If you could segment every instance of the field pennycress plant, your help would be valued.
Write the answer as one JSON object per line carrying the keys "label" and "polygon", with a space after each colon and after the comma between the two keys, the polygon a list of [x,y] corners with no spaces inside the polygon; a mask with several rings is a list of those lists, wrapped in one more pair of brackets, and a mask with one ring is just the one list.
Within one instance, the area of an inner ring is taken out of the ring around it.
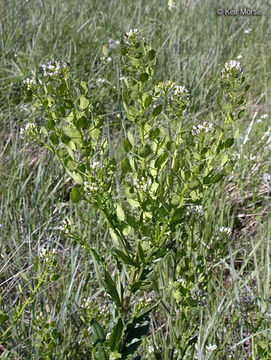
{"label": "field pennycress plant", "polygon": [[[146,40],[140,38],[138,30],[134,29],[126,33],[121,42],[121,51],[123,59],[121,76],[123,113],[122,129],[124,138],[116,153],[109,152],[108,141],[104,129],[105,115],[97,113],[88,99],[88,89],[85,82],[74,82],[69,75],[69,64],[53,61],[42,66],[42,75],[24,81],[26,96],[45,117],[40,124],[28,124],[20,131],[26,140],[33,139],[53,153],[73,180],[74,186],[69,197],[74,204],[85,200],[105,218],[113,244],[107,251],[112,255],[109,264],[102,251],[92,247],[73,230],[68,219],[63,226],[66,236],[88,249],[101,273],[104,290],[111,302],[109,320],[104,324],[97,321],[88,310],[82,318],[86,328],[85,336],[90,338],[93,359],[141,359],[141,355],[135,356],[136,351],[140,352],[150,331],[150,316],[161,307],[169,319],[168,349],[154,349],[152,356],[156,359],[166,358],[183,359],[194,354],[199,326],[189,327],[189,317],[198,318],[206,303],[206,290],[212,269],[212,260],[230,240],[231,230],[226,228],[220,229],[208,244],[201,244],[201,234],[204,227],[204,203],[210,193],[209,189],[224,178],[231,164],[227,150],[234,144],[232,125],[236,119],[244,116],[245,100],[244,96],[248,89],[240,64],[234,60],[227,63],[220,76],[220,93],[217,99],[217,104],[220,110],[220,118],[210,123],[211,115],[204,120],[193,118],[194,111],[189,91],[182,85],[178,85],[171,81],[157,82],[155,76],[156,54]],[[157,269],[164,266],[168,269],[168,296],[175,304],[172,308],[161,302],[161,292],[157,280]],[[214,344],[211,351],[216,351],[219,346]],[[172,310],[178,307],[178,315]]]}

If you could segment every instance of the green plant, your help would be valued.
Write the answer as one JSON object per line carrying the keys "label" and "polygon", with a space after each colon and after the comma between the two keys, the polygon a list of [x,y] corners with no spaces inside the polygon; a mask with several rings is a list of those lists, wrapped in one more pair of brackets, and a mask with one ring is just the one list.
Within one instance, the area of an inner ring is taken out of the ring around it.
{"label": "green plant", "polygon": [[[189,328],[189,319],[194,309],[204,305],[206,301],[205,293],[211,272],[211,263],[203,256],[201,233],[204,227],[204,204],[210,193],[209,189],[223,179],[230,164],[227,152],[234,142],[231,123],[244,116],[245,94],[248,90],[243,73],[238,62],[227,63],[221,74],[221,91],[217,99],[220,115],[218,124],[204,121],[192,123],[193,113],[188,90],[171,82],[155,83],[154,77],[156,53],[134,29],[125,34],[121,44],[121,51],[124,59],[122,71],[122,101],[126,117],[122,124],[125,137],[117,155],[109,151],[109,139],[103,135],[104,118],[96,113],[88,99],[88,89],[85,82],[75,83],[69,78],[68,65],[55,61],[43,65],[43,76],[25,80],[26,97],[42,112],[46,113],[46,121],[39,124],[28,124],[21,132],[27,139],[30,135],[42,146],[50,150],[63,166],[76,184],[69,195],[73,204],[84,200],[104,216],[112,239],[111,260],[107,263],[101,249],[94,249],[77,233],[72,231],[68,222],[64,225],[69,237],[87,249],[92,255],[102,277],[101,282],[113,305],[106,328],[87,312],[84,321],[90,332],[92,343],[93,359],[128,359],[134,354],[149,331],[150,316],[158,306],[162,306],[155,278],[157,267],[168,261],[172,285],[169,290],[175,300],[180,306],[178,320],[168,309],[171,319],[169,342],[169,353],[179,359],[193,353],[199,327],[196,321],[194,328]],[[203,246],[205,253],[214,253],[218,242],[222,248],[229,242],[228,230],[223,229],[223,244],[219,236]],[[148,307],[139,298],[152,290],[156,291],[156,298],[151,298]]]}

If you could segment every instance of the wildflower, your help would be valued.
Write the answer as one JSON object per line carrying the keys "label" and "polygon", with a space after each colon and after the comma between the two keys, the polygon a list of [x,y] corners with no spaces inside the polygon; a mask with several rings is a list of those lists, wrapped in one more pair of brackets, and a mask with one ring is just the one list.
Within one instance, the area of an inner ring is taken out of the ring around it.
{"label": "wildflower", "polygon": [[217,349],[217,347],[214,343],[214,345],[209,344],[206,348],[207,352],[211,353]]}
{"label": "wildflower", "polygon": [[211,123],[203,122],[202,124],[194,125],[192,128],[191,133],[194,137],[195,136],[203,132],[206,133],[207,133],[212,130],[212,125]]}
{"label": "wildflower", "polygon": [[97,85],[100,86],[107,81],[105,80],[107,79],[102,78],[98,78],[96,81]]}
{"label": "wildflower", "polygon": [[136,29],[131,29],[127,32],[126,32],[124,36],[124,40],[126,44],[131,45],[134,43],[135,43],[135,41],[139,33],[138,29],[134,28]]}
{"label": "wildflower", "polygon": [[56,254],[56,249],[52,249],[51,251],[47,251],[44,247],[40,249],[39,254],[40,258],[45,260],[47,262],[53,258]]}
{"label": "wildflower", "polygon": [[120,45],[120,41],[118,40],[114,40],[110,38],[108,41],[108,44],[110,45],[108,45],[110,49],[114,49]]}
{"label": "wildflower", "polygon": [[242,55],[240,53],[237,57],[238,60],[242,59]]}
{"label": "wildflower", "polygon": [[71,220],[67,217],[68,218],[64,219],[60,228],[60,230],[64,232],[66,234],[68,234],[72,224],[71,225]]}
{"label": "wildflower", "polygon": [[100,164],[101,163],[97,162],[94,161],[90,166],[91,169],[93,170],[97,170],[98,168],[99,166],[100,168]]}
{"label": "wildflower", "polygon": [[124,34],[129,38],[130,38],[134,36],[138,35],[139,32],[138,29],[134,28],[136,29],[131,29],[127,32]]}
{"label": "wildflower", "polygon": [[84,182],[84,191],[88,194],[86,195],[91,195],[99,190],[98,189],[97,183],[89,184],[88,182]]}
{"label": "wildflower", "polygon": [[241,68],[240,63],[234,60],[230,60],[229,62],[225,64],[224,68],[222,71],[222,78],[228,78],[231,74],[238,76],[243,74],[243,72]]}
{"label": "wildflower", "polygon": [[147,187],[151,185],[151,179],[149,178],[148,180],[143,177],[139,178],[141,179],[134,178],[133,181],[133,186],[136,191],[141,189],[144,193],[145,191],[146,193]]}
{"label": "wildflower", "polygon": [[20,135],[22,139],[26,138],[28,136],[33,136],[37,135],[38,131],[38,129],[36,125],[37,124],[31,123],[27,123],[25,127],[20,129]]}
{"label": "wildflower", "polygon": [[220,227],[220,228],[217,232],[217,240],[222,240],[224,238],[229,238],[231,236],[232,232],[233,231],[229,228],[227,227]]}
{"label": "wildflower", "polygon": [[47,64],[42,64],[41,66],[43,70],[43,76],[46,77],[55,77],[61,75],[67,67],[67,65],[65,62],[61,63],[62,62],[55,60],[57,61],[50,62],[52,61],[47,62]]}
{"label": "wildflower", "polygon": [[174,1],[173,0],[169,0],[168,3],[168,7],[170,11],[174,8],[176,7],[176,5]]}
{"label": "wildflower", "polygon": [[183,86],[180,86],[176,85],[173,90],[173,96],[179,101],[185,102],[189,100],[189,93],[187,89]]}
{"label": "wildflower", "polygon": [[244,31],[245,34],[250,34],[248,33],[252,32],[252,28],[249,28]]}
{"label": "wildflower", "polygon": [[91,307],[91,299],[89,298],[84,298],[81,306],[83,309],[90,309]]}
{"label": "wildflower", "polygon": [[195,220],[201,221],[202,220],[203,220],[204,215],[204,211],[202,206],[200,205],[194,205],[196,206],[191,205],[187,207],[186,214],[188,216],[194,216]]}
{"label": "wildflower", "polygon": [[33,89],[36,85],[36,81],[34,77],[30,77],[32,78],[28,78],[24,80],[23,79],[23,83],[26,85],[27,89],[28,90],[29,90]]}

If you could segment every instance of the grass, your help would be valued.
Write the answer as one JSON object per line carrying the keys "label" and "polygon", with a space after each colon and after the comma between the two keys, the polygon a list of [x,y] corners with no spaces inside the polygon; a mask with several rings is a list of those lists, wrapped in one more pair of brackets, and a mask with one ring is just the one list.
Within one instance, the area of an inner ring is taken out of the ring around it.
{"label": "grass", "polygon": [[[42,351],[38,346],[40,339],[32,324],[38,310],[48,315],[60,335],[56,337],[52,359],[90,359],[90,349],[82,340],[79,305],[84,297],[91,296],[96,305],[92,308],[95,314],[106,321],[106,311],[99,313],[99,305],[104,301],[99,282],[95,278],[95,265],[87,252],[78,245],[64,239],[58,229],[67,215],[72,218],[80,234],[91,244],[101,248],[110,246],[110,238],[102,220],[90,207],[69,204],[69,192],[72,185],[55,160],[45,151],[32,144],[27,144],[20,139],[19,130],[27,122],[40,119],[43,115],[34,113],[32,107],[24,102],[22,80],[39,70],[40,65],[51,59],[60,59],[70,63],[73,78],[85,81],[91,90],[90,95],[91,101],[100,112],[107,114],[107,126],[117,134],[111,141],[113,151],[118,151],[118,139],[123,135],[117,113],[122,114],[119,79],[121,71],[119,50],[108,50],[108,38],[119,39],[129,28],[138,28],[144,37],[150,41],[158,53],[157,80],[172,80],[187,87],[194,102],[195,117],[201,121],[210,120],[210,109],[214,115],[212,120],[216,122],[217,79],[225,62],[242,55],[241,63],[251,87],[247,99],[247,117],[234,126],[239,130],[239,136],[233,150],[234,170],[216,189],[206,204],[208,225],[203,234],[204,242],[221,226],[234,226],[234,236],[230,245],[224,248],[215,267],[216,271],[210,282],[207,297],[211,301],[191,320],[190,331],[197,320],[201,325],[196,342],[198,359],[211,359],[213,355],[206,353],[206,346],[219,340],[221,345],[217,354],[217,359],[270,359],[270,241],[270,183],[263,184],[263,173],[270,173],[270,103],[271,23],[270,19],[271,5],[267,2],[253,1],[253,9],[261,9],[261,17],[219,17],[214,13],[217,7],[229,8],[228,2],[187,0],[179,3],[171,14],[166,1],[158,0],[129,2],[125,0],[91,1],[49,1],[37,0],[21,2],[1,0],[0,41],[0,140],[0,230],[0,270],[1,306],[11,318],[14,305],[28,294],[29,289],[23,275],[33,276],[33,262],[41,245],[58,248],[62,275],[55,284],[43,289],[36,300],[26,310],[21,321],[12,331],[12,337],[0,347],[0,359],[42,359]],[[162,320],[177,310],[167,283],[168,274],[166,265],[157,271],[157,280],[162,291],[154,295],[162,297],[165,313],[161,319],[157,314],[152,317],[153,330],[146,341],[146,347],[141,350],[143,358],[152,358],[145,350],[150,346],[163,349],[162,359],[170,359],[167,329]],[[232,1],[230,8],[252,7],[251,3]],[[256,122],[266,112],[269,118]],[[98,83],[100,78],[107,79],[105,83]],[[250,34],[243,33],[248,28],[252,29]],[[248,135],[249,124],[255,120]],[[176,318],[176,331],[180,331]],[[243,144],[247,134],[249,140]]]}

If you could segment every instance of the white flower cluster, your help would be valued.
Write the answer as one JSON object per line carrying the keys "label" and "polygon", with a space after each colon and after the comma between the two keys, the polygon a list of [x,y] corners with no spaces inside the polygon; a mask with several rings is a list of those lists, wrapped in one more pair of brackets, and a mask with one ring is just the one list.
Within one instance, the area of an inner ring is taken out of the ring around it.
{"label": "white flower cluster", "polygon": [[72,225],[71,220],[67,217],[68,218],[64,219],[60,228],[60,230],[64,232],[66,234],[68,234],[71,226]]}
{"label": "white flower cluster", "polygon": [[97,183],[89,184],[88,182],[84,182],[84,192],[88,193],[87,194],[87,195],[91,195],[99,190],[98,189]]}
{"label": "white flower cluster", "polygon": [[24,80],[23,79],[23,83],[26,85],[27,89],[28,90],[29,90],[33,89],[36,85],[36,81],[34,77],[30,77],[32,78],[28,78]]}
{"label": "white flower cluster", "polygon": [[48,64],[42,64],[41,66],[43,70],[43,76],[46,77],[51,77],[60,75],[63,71],[63,70],[67,68],[67,64],[65,62],[61,63],[60,61],[50,61],[46,63]]}
{"label": "white flower cluster", "polygon": [[37,124],[31,123],[27,123],[25,127],[20,129],[20,137],[23,139],[30,135],[36,135],[38,133],[38,129],[36,125]]}
{"label": "white flower cluster", "polygon": [[140,190],[139,189],[143,190],[143,192],[146,192],[147,188],[147,187],[151,185],[151,178],[147,179],[143,177],[141,177],[141,179],[134,178],[133,181],[133,185],[136,190]]}
{"label": "white flower cluster", "polygon": [[47,251],[44,247],[40,249],[39,254],[40,258],[45,260],[47,262],[52,258],[54,257],[56,253],[56,249],[52,249],[51,251]]}
{"label": "white flower cluster", "polygon": [[173,90],[173,95],[178,98],[179,101],[183,101],[184,102],[188,100],[189,98],[189,93],[188,91],[184,86],[180,86],[176,85]]}
{"label": "white flower cluster", "polygon": [[91,169],[95,171],[102,165],[98,162],[94,161],[90,166]]}
{"label": "white flower cluster", "polygon": [[226,227],[220,227],[220,228],[217,232],[217,240],[221,240],[221,238],[226,238],[224,237],[229,238],[231,236],[232,232],[232,230],[230,228]]}
{"label": "white flower cluster", "polygon": [[82,303],[81,307],[85,309],[90,309],[92,305],[91,300],[90,298],[84,298]]}
{"label": "white flower cluster", "polygon": [[243,73],[242,69],[239,62],[238,62],[234,60],[230,60],[229,62],[225,64],[224,69],[222,71],[222,78],[228,78],[233,72],[236,75],[242,75]]}
{"label": "white flower cluster", "polygon": [[203,122],[202,124],[194,125],[192,128],[191,133],[194,137],[195,136],[199,134],[203,131],[206,133],[207,133],[212,130],[212,126],[213,127],[211,123]]}
{"label": "white flower cluster", "polygon": [[131,41],[133,42],[135,40],[139,33],[138,29],[134,28],[136,29],[131,29],[127,32],[125,33],[124,40],[126,44],[131,45]]}
{"label": "white flower cluster", "polygon": [[173,0],[169,0],[168,3],[168,7],[170,11],[174,8],[176,7],[176,5],[174,1]]}
{"label": "white flower cluster", "polygon": [[110,49],[114,49],[120,45],[120,41],[118,40],[113,40],[111,37],[108,41],[109,50]]}
{"label": "white flower cluster", "polygon": [[133,28],[135,29],[130,29],[129,31],[125,33],[125,37],[126,35],[128,38],[132,38],[130,37],[135,36],[139,34],[139,32],[137,28]]}
{"label": "white flower cluster", "polygon": [[245,32],[243,33],[248,34],[252,32],[252,28],[249,28],[243,31]]}
{"label": "white flower cluster", "polygon": [[263,121],[261,120],[264,120],[268,118],[268,114],[264,114],[255,122],[259,123]]}
{"label": "white flower cluster", "polygon": [[204,211],[202,206],[200,205],[189,205],[186,211],[186,215],[189,216],[194,216],[195,220],[201,221],[203,219],[204,215]]}
{"label": "white flower cluster", "polygon": [[206,346],[206,348],[207,352],[211,353],[217,349],[217,346],[215,345],[208,344],[210,345]]}

